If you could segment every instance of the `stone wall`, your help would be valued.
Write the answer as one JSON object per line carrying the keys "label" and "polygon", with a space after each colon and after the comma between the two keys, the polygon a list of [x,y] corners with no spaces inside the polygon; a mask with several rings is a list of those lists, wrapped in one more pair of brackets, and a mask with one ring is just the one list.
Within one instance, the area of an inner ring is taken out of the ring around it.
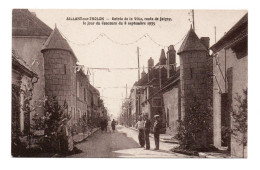
{"label": "stone wall", "polygon": [[180,58],[180,72],[181,94],[181,115],[183,120],[185,114],[185,110],[189,108],[193,103],[195,98],[199,101],[204,105],[206,106],[207,104],[207,96],[208,98],[207,89],[207,78],[208,80],[207,69],[208,69],[206,64],[207,58],[207,52],[199,51],[196,51],[192,52],[185,52],[181,53]]}
{"label": "stone wall", "polygon": [[46,96],[57,96],[57,97],[59,104],[63,104],[65,100],[66,100],[68,104],[68,108],[72,115],[72,120],[75,116],[76,112],[76,75],[73,68],[76,64],[75,60],[72,56],[70,52],[62,50],[48,50],[43,52],[44,58],[45,80],[45,88]]}

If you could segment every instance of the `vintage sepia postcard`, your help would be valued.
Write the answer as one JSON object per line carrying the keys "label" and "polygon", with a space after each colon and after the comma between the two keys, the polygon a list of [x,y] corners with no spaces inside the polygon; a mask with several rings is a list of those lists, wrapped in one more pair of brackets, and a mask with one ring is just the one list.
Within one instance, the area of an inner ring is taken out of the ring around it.
{"label": "vintage sepia postcard", "polygon": [[248,85],[248,10],[198,10],[194,9],[170,10],[165,10],[81,9],[12,9],[12,67],[11,156],[16,157],[58,157],[81,158],[241,158],[247,158],[248,107],[247,103]]}

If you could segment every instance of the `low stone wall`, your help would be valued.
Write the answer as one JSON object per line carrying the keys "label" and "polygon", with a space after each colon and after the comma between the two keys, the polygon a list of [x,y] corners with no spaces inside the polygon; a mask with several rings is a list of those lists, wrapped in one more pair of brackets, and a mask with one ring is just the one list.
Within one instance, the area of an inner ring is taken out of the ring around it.
{"label": "low stone wall", "polygon": [[73,141],[74,143],[78,143],[83,141],[91,135],[98,131],[100,128],[95,128],[90,131],[88,131],[84,133],[80,133],[73,136]]}

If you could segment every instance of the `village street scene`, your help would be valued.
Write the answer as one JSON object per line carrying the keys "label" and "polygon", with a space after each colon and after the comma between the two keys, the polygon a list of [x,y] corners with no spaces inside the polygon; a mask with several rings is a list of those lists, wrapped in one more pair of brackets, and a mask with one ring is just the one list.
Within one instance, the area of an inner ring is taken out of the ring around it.
{"label": "village street scene", "polygon": [[114,10],[96,10],[12,9],[12,68],[11,153],[12,157],[56,157],[79,158],[232,158],[247,158],[247,125],[248,109],[247,105],[248,83],[248,14],[246,10]]}

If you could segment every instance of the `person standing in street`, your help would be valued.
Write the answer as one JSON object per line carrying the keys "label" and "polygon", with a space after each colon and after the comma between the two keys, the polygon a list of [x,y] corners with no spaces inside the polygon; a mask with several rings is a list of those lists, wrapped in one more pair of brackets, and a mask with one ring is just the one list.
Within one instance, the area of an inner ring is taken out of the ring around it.
{"label": "person standing in street", "polygon": [[145,143],[144,134],[144,121],[141,116],[135,126],[138,130],[139,132],[138,137],[140,146],[143,147],[144,147]]}
{"label": "person standing in street", "polygon": [[146,148],[144,149],[149,150],[150,148],[150,143],[149,136],[151,125],[151,123],[148,117],[148,115],[145,115],[144,118],[145,119],[144,126],[145,141]]}
{"label": "person standing in street", "polygon": [[154,134],[155,146],[154,150],[159,150],[159,139],[161,126],[159,120],[159,115],[156,115],[154,116],[155,120],[154,124],[153,129]]}
{"label": "person standing in street", "polygon": [[111,123],[112,131],[114,132],[115,131],[115,127],[116,123],[114,119],[113,120]]}
{"label": "person standing in street", "polygon": [[106,118],[104,121],[104,128],[105,132],[108,132],[107,125],[108,127],[108,120]]}
{"label": "person standing in street", "polygon": [[104,123],[104,118],[102,118],[102,120],[100,122],[101,131],[103,134],[104,128],[105,130]]}

